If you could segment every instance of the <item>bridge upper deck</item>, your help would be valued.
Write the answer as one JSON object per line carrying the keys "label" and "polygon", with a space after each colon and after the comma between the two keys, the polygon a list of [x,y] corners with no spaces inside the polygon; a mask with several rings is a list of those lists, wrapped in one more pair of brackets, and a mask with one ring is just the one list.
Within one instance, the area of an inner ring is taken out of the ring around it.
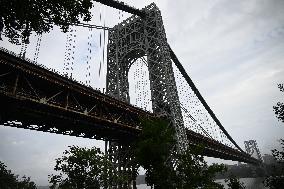
{"label": "bridge upper deck", "polygon": [[[154,116],[154,115],[139,108],[118,100],[102,93],[99,91],[83,85],[69,78],[65,77],[45,68],[21,59],[6,52],[0,50],[0,80],[1,84],[0,89],[1,99],[1,119],[5,121],[17,120],[22,122],[22,125],[15,124],[15,126],[25,128],[71,135],[100,139],[126,141],[133,139],[140,131],[139,124],[139,116]],[[34,127],[29,126],[31,123]]]}

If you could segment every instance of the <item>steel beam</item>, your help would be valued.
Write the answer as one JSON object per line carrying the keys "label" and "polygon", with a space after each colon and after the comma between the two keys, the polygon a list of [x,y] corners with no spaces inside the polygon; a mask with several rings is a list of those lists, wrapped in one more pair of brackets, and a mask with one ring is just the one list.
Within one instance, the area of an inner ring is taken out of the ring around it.
{"label": "steel beam", "polygon": [[88,28],[91,28],[105,30],[111,30],[111,28],[105,26],[101,26],[85,23],[74,23],[71,25],[84,27]]}
{"label": "steel beam", "polygon": [[125,3],[119,1],[113,0],[93,0],[95,1],[108,6],[111,7],[127,12],[141,17],[141,18],[145,18],[146,15],[145,12],[144,12],[140,10],[125,4]]}

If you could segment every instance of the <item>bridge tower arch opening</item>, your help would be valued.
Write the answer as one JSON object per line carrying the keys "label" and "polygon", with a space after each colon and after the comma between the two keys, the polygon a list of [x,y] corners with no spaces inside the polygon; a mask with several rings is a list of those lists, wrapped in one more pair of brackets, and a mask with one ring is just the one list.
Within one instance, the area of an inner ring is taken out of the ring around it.
{"label": "bridge tower arch opening", "polygon": [[152,108],[151,95],[150,84],[148,67],[147,62],[147,58],[148,57],[145,56],[138,58],[131,61],[131,65],[128,71],[128,86],[129,84],[128,90],[129,100],[130,104],[134,105],[147,111],[153,112]]}

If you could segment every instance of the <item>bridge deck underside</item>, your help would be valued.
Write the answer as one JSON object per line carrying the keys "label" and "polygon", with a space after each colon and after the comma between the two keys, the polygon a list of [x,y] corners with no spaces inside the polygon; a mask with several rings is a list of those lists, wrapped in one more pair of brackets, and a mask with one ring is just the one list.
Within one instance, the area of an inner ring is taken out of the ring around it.
{"label": "bridge deck underside", "polygon": [[70,135],[114,141],[127,142],[137,136],[140,130],[137,126],[139,122],[139,116],[147,116],[149,113],[120,101],[114,99],[100,92],[38,66],[22,60],[4,52],[0,52],[0,102],[1,120],[2,124],[8,121],[16,120],[22,122],[22,125],[16,124],[10,122],[5,124],[13,126],[20,127],[48,132],[52,132]]}
{"label": "bridge deck underside", "polygon": [[[6,52],[0,51],[0,124],[15,127],[74,136],[95,139],[100,139],[112,141],[116,141],[120,143],[128,143],[134,140],[138,136],[141,131],[139,120],[140,116],[147,117],[154,117],[154,115],[135,107],[105,95],[100,92],[57,74],[39,66],[23,60]],[[187,135],[190,145],[195,146],[203,144],[204,148],[203,154],[207,156],[251,163],[257,163],[256,159],[252,158],[247,154],[231,148],[197,133],[188,130]]]}
{"label": "bridge deck underside", "polygon": [[223,144],[210,138],[204,136],[198,133],[188,130],[187,131],[187,136],[189,143],[189,145],[194,147],[199,146],[203,147],[202,155],[204,155],[208,157],[213,157],[222,159],[227,160],[237,161],[250,163],[254,164],[258,164],[260,162],[259,161],[253,158],[248,154],[240,151],[236,149],[234,149]]}

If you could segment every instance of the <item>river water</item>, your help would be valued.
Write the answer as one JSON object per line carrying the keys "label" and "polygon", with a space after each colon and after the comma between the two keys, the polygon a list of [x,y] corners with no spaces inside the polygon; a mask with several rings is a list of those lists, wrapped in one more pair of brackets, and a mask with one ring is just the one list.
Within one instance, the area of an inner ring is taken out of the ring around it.
{"label": "river water", "polygon": [[[240,178],[240,181],[243,182],[246,187],[246,189],[266,189],[266,187],[264,187],[262,182],[264,178]],[[137,185],[137,189],[150,189],[150,187],[145,184],[141,184],[143,185]],[[222,184],[225,186],[226,189],[229,187],[225,184],[225,180],[223,179],[219,179],[215,181]]]}

